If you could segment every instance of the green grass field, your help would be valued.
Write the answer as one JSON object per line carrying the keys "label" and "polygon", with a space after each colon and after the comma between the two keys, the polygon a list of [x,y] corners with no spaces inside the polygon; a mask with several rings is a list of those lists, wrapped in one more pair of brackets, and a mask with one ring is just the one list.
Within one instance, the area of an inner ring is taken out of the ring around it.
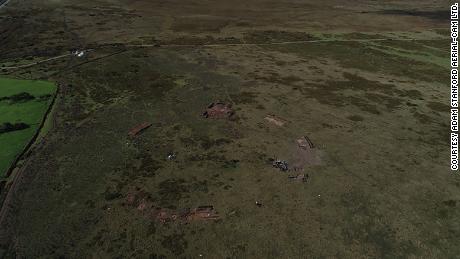
{"label": "green grass field", "polygon": [[[17,154],[21,152],[24,147],[31,138],[37,129],[52,99],[52,96],[56,89],[56,87],[53,83],[42,81],[16,80],[14,79],[0,78],[0,125],[7,123],[15,124],[16,123],[26,123],[31,127],[24,129],[1,133],[0,134],[0,177],[3,177],[10,164],[15,158]],[[4,99],[21,93],[27,93],[35,98],[26,100],[13,101],[9,99]]]}

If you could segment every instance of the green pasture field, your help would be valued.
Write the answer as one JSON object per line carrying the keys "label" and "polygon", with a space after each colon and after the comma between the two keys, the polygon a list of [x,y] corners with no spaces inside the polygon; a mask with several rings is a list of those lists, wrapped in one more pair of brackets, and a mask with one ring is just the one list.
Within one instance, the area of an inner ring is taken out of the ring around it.
{"label": "green pasture field", "polygon": [[[0,133],[0,177],[4,177],[6,171],[16,156],[20,153],[30,140],[38,128],[43,117],[52,99],[52,97],[57,87],[52,83],[44,81],[16,80],[17,79],[0,78],[0,125],[7,123],[15,124],[16,123],[26,123],[31,127],[21,130],[17,130],[8,132]],[[2,98],[6,97],[10,97],[21,93],[27,93],[34,97],[34,99],[21,101],[13,101]]]}

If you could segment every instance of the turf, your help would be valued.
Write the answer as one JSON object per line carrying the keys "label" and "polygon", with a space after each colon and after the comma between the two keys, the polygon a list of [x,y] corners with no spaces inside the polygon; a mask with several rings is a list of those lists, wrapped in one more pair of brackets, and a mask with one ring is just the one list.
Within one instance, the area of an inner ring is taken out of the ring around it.
{"label": "turf", "polygon": [[42,81],[18,80],[6,78],[0,78],[0,98],[4,97],[8,97],[25,92],[35,97],[31,100],[14,102],[7,100],[0,101],[0,124],[7,123],[26,123],[31,127],[21,130],[7,132],[0,134],[0,164],[0,177],[3,177],[6,171],[15,158],[23,149],[37,130],[42,119],[51,101],[52,96],[57,88],[53,83]]}

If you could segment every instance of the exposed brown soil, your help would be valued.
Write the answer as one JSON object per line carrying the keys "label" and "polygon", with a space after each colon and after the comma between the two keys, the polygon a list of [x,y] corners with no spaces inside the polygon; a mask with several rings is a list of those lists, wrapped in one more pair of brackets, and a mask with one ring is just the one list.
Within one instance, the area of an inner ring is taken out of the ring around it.
{"label": "exposed brown soil", "polygon": [[296,140],[294,150],[294,156],[291,163],[294,169],[302,169],[306,166],[311,165],[322,165],[322,152],[316,148],[315,148],[313,144],[308,137],[303,137]]}
{"label": "exposed brown soil", "polygon": [[220,119],[229,118],[234,115],[234,111],[232,110],[231,105],[220,102],[214,102],[216,103],[211,103],[207,108],[203,114],[204,117],[207,118]]}
{"label": "exposed brown soil", "polygon": [[155,206],[154,202],[152,202],[148,194],[142,190],[136,190],[128,193],[125,199],[124,204],[125,206],[136,209],[137,211],[142,213],[146,217],[152,220],[157,221],[161,223],[176,222],[183,223],[187,223],[191,221],[204,220],[214,220],[219,219],[219,215],[215,210],[213,206],[200,206],[192,209],[188,208],[178,209],[177,210],[166,208],[160,208]]}
{"label": "exposed brown soil", "polygon": [[128,134],[130,137],[134,137],[138,135],[148,128],[152,125],[152,123],[146,122],[143,123],[131,129]]}
{"label": "exposed brown soil", "polygon": [[284,126],[287,121],[274,115],[270,114],[268,115],[264,118],[264,119],[273,124],[280,127]]}

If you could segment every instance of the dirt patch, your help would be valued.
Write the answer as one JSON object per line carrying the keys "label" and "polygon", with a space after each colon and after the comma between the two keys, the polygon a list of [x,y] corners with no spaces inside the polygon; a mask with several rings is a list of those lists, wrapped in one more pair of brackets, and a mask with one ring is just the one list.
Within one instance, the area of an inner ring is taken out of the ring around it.
{"label": "dirt patch", "polygon": [[287,121],[272,114],[268,114],[264,119],[268,121],[268,122],[280,127],[284,126],[287,122]]}
{"label": "dirt patch", "polygon": [[[314,144],[307,135],[292,142],[291,146],[291,150],[283,156],[288,157],[287,160],[281,160],[277,158],[271,158],[267,161],[272,164],[273,167],[278,169],[282,172],[290,172],[301,171],[307,166],[314,166],[322,164],[323,152],[314,146]],[[290,179],[305,180],[309,177],[306,175],[298,174],[289,176]]]}
{"label": "dirt patch", "polygon": [[149,219],[162,223],[174,222],[183,223],[187,223],[192,221],[203,220],[215,220],[219,219],[219,215],[213,206],[201,206],[191,209],[190,208],[174,209],[158,207],[155,204],[152,200],[150,195],[146,192],[140,189],[136,189],[136,190],[128,192],[122,205],[135,209]]}
{"label": "dirt patch", "polygon": [[234,115],[234,111],[232,110],[231,105],[223,103],[224,102],[214,102],[216,103],[211,103],[203,113],[202,115],[206,118],[221,119],[229,118],[233,116]]}
{"label": "dirt patch", "polygon": [[176,221],[181,223],[185,223],[193,221],[202,220],[215,220],[219,219],[219,215],[215,210],[213,206],[200,206],[193,209],[186,208],[177,210],[163,209],[157,209],[152,212],[152,215],[154,219],[162,223],[172,222]]}
{"label": "dirt patch", "polygon": [[306,136],[296,140],[295,143],[293,156],[291,164],[291,168],[295,170],[302,170],[305,166],[312,165],[322,165],[322,152],[316,148],[311,140]]}
{"label": "dirt patch", "polygon": [[130,130],[128,134],[130,138],[131,137],[134,137],[138,135],[144,131],[148,128],[152,126],[152,123],[146,122],[143,123],[138,125]]}

